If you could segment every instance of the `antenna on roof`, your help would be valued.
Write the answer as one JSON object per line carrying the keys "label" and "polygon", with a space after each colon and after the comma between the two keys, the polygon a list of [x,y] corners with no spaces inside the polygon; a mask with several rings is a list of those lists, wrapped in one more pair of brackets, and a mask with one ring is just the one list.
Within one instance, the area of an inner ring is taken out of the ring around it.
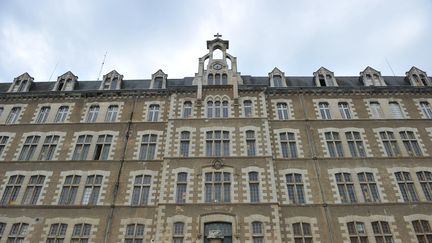
{"label": "antenna on roof", "polygon": [[48,80],[49,81],[51,81],[51,79],[59,63],[59,62],[58,60]]}
{"label": "antenna on roof", "polygon": [[387,58],[385,58],[385,60],[390,69],[393,74],[393,76],[396,76]]}
{"label": "antenna on roof", "polygon": [[101,66],[97,79],[97,81],[99,81],[101,73],[102,73],[103,67],[104,66],[107,54],[107,50],[104,55],[103,62],[102,60]]}

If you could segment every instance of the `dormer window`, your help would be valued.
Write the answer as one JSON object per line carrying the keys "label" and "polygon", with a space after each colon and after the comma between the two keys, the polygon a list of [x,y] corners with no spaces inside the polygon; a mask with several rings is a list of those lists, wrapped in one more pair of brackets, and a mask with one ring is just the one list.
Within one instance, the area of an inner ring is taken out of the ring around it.
{"label": "dormer window", "polygon": [[427,76],[426,72],[423,71],[415,67],[412,67],[407,73],[406,71],[407,78],[413,87],[414,86],[432,86],[432,82],[431,81]]}
{"label": "dormer window", "polygon": [[103,80],[101,84],[100,89],[105,90],[117,90],[121,88],[121,83],[123,79],[123,75],[121,75],[115,70],[114,70],[103,76]]}
{"label": "dormer window", "polygon": [[227,76],[226,74],[222,74],[222,75],[218,73],[214,74],[212,73],[208,75],[208,85],[227,85],[228,83]]}
{"label": "dormer window", "polygon": [[157,72],[152,75],[152,79],[150,85],[150,89],[165,89],[166,87],[167,77],[168,75],[164,73],[160,68]]}
{"label": "dormer window", "polygon": [[25,92],[29,91],[31,84],[33,80],[33,76],[32,78],[28,73],[25,73],[19,76],[20,77],[15,78],[11,86],[10,87],[8,92]]}
{"label": "dormer window", "polygon": [[338,86],[338,85],[334,76],[333,72],[330,71],[323,67],[322,66],[319,70],[313,73],[315,81],[315,85],[318,87],[327,87]]}
{"label": "dormer window", "polygon": [[53,91],[70,91],[74,90],[75,86],[77,83],[77,81],[78,77],[73,74],[73,73],[69,71],[64,74],[58,77],[57,81],[53,89]]}
{"label": "dormer window", "polygon": [[287,86],[286,83],[284,72],[275,67],[269,74],[270,86],[273,87],[285,87]]}
{"label": "dormer window", "polygon": [[381,73],[378,71],[368,66],[364,71],[360,72],[360,76],[363,82],[364,86],[386,86],[386,85],[383,78],[381,77]]}
{"label": "dormer window", "polygon": [[275,75],[274,77],[273,75],[274,86],[277,87],[283,87],[282,82],[282,77],[279,75]]}

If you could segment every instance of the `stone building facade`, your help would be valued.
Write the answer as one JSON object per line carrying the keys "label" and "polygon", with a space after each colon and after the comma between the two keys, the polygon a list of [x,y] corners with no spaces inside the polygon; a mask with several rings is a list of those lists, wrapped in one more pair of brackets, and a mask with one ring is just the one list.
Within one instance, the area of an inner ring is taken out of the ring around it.
{"label": "stone building facade", "polygon": [[70,71],[59,77],[57,82],[36,82],[27,72],[10,83],[0,83],[0,243],[13,242],[208,242],[213,235],[223,236],[222,243],[265,242],[321,243],[341,242],[388,242],[401,243],[432,242],[432,122],[432,79],[415,66],[402,77],[384,76],[369,66],[359,76],[339,77],[323,67],[308,77],[291,77],[276,68],[264,77],[241,75],[237,68],[237,58],[227,53],[229,42],[218,37],[207,42],[208,53],[199,59],[199,70],[193,77],[171,79],[160,69],[147,80],[125,80],[116,70],[106,74],[101,81],[81,81]]}

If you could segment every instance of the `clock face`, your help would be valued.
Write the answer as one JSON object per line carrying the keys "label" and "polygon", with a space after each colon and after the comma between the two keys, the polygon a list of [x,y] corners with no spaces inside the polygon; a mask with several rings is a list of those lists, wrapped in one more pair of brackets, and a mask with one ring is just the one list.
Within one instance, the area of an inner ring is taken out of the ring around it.
{"label": "clock face", "polygon": [[222,69],[222,65],[218,63],[217,63],[213,65],[213,69],[218,70]]}

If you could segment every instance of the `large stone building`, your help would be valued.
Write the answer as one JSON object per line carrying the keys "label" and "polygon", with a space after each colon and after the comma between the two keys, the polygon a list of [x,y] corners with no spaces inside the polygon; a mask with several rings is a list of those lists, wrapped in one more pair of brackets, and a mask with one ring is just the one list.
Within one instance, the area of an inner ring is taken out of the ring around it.
{"label": "large stone building", "polygon": [[403,76],[382,76],[378,70],[368,67],[357,76],[340,77],[323,67],[307,77],[291,77],[276,68],[266,76],[258,77],[239,74],[236,57],[227,53],[229,42],[218,37],[207,42],[208,53],[199,59],[199,70],[194,76],[170,80],[161,69],[145,80],[125,80],[116,70],[106,74],[101,81],[81,81],[70,71],[59,77],[57,82],[37,82],[26,72],[11,83],[0,83],[0,243],[13,242],[221,242],[225,243],[262,242],[324,243],[341,242],[399,243],[432,242],[432,140],[432,78],[415,66]]}

